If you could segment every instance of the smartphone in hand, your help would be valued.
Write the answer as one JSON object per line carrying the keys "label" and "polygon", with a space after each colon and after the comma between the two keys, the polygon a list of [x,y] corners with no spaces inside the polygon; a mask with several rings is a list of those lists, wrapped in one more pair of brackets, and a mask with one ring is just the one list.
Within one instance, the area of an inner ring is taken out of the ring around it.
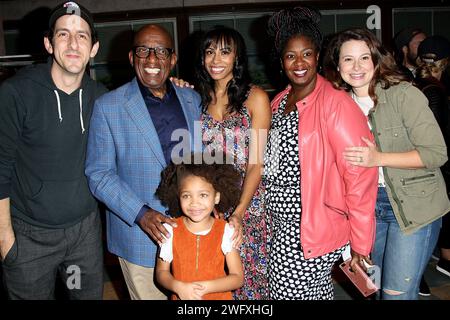
{"label": "smartphone in hand", "polygon": [[363,295],[365,297],[366,297],[374,293],[379,289],[374,283],[367,273],[363,270],[359,264],[357,264],[356,271],[352,270],[350,266],[351,259],[348,259],[339,265],[340,268],[352,282]]}

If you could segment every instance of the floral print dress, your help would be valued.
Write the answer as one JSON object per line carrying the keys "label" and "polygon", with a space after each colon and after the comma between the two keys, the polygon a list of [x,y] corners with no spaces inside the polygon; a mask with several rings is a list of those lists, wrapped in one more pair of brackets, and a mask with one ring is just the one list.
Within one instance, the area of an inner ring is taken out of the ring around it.
{"label": "floral print dress", "polygon": [[[243,218],[243,242],[240,248],[240,254],[244,269],[244,285],[233,293],[235,300],[262,300],[269,299],[267,276],[267,252],[266,248],[267,232],[265,218],[264,200],[263,198],[264,192],[262,183],[260,183]],[[226,162],[234,165],[236,169],[240,171],[242,176],[242,181],[244,181],[249,155],[249,147],[251,128],[251,118],[245,105],[241,112],[233,114],[221,121],[215,120],[211,115],[206,112],[202,114],[202,127],[203,143],[206,151],[222,154],[226,153],[227,157]],[[229,212],[224,214],[227,217],[233,212]]]}

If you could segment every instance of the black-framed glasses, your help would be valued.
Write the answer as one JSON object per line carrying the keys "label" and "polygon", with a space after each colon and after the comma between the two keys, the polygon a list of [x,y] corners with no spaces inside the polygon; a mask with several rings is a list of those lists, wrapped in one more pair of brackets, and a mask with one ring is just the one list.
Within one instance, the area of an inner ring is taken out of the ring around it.
{"label": "black-framed glasses", "polygon": [[158,59],[163,60],[167,59],[174,51],[175,50],[171,48],[159,47],[153,47],[139,46],[135,46],[134,48],[134,52],[137,57],[142,58],[147,58],[150,54],[152,50]]}

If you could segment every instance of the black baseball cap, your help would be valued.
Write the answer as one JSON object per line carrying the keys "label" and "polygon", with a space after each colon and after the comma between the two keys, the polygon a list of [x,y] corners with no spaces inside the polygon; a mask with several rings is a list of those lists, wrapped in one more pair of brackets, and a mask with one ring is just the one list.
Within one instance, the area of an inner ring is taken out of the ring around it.
{"label": "black baseball cap", "polygon": [[418,54],[423,60],[427,59],[437,61],[445,58],[450,57],[450,41],[442,36],[436,35],[428,37],[421,42],[418,48]]}
{"label": "black baseball cap", "polygon": [[68,1],[60,4],[53,9],[50,16],[49,23],[49,28],[52,30],[56,22],[61,16],[68,15],[76,14],[82,18],[87,22],[90,27],[93,39],[96,39],[96,31],[94,25],[92,14],[86,8],[79,4],[73,1]]}

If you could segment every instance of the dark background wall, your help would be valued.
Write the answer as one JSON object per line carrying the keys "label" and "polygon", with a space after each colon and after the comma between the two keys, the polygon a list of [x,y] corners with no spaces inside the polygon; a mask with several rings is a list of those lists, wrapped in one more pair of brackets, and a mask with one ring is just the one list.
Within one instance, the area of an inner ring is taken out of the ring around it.
{"label": "dark background wall", "polygon": [[[381,28],[372,30],[388,48],[392,48],[392,37],[399,30],[408,26],[418,26],[429,34],[440,34],[450,38],[450,0],[404,1],[373,0],[369,1],[333,1],[323,0],[309,1],[221,0],[219,5],[217,0],[99,0],[95,1],[79,0],[80,3],[90,9],[93,13],[101,44],[99,53],[91,63],[90,69],[91,75],[113,89],[132,78],[132,71],[128,64],[127,55],[133,31],[148,23],[157,23],[166,27],[175,39],[179,62],[174,74],[192,81],[193,60],[196,54],[196,41],[201,33],[217,25],[224,25],[234,27],[243,34],[248,48],[251,73],[254,81],[269,90],[273,87],[273,72],[270,57],[271,46],[265,31],[265,24],[268,16],[273,12],[285,7],[305,4],[313,6],[321,10],[322,16],[321,28],[324,34],[328,35],[349,27],[365,27],[373,12],[365,12],[370,5],[378,6],[380,13]],[[0,68],[17,68],[33,61],[42,61],[45,57],[42,38],[47,25],[50,9],[62,1],[46,0],[0,0],[0,41],[0,55],[31,55],[24,58],[0,58]]]}

